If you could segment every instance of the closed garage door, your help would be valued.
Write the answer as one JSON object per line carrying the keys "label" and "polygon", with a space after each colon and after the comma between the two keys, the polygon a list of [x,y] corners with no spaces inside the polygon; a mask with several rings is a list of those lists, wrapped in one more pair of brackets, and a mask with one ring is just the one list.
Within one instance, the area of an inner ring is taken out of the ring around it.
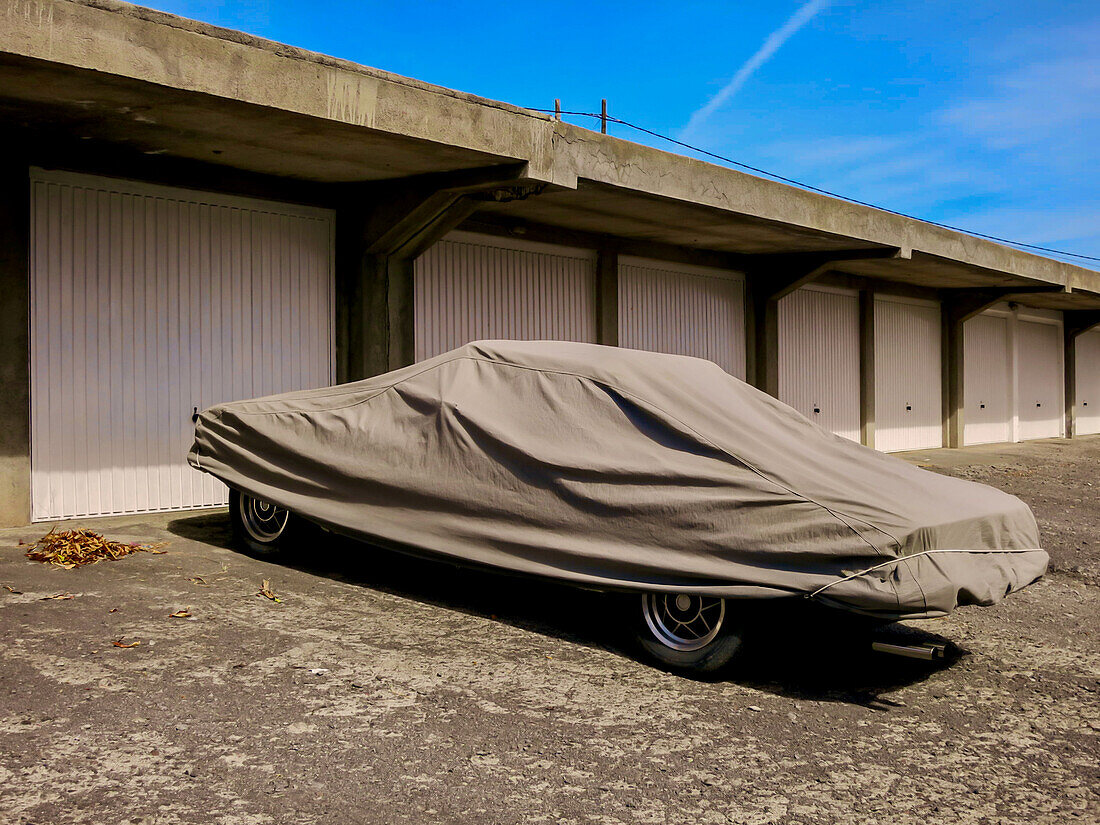
{"label": "closed garage door", "polygon": [[972,444],[1006,442],[1012,440],[1011,370],[1009,318],[998,315],[980,315],[967,321],[964,326],[964,443]]}
{"label": "closed garage door", "polygon": [[328,384],[333,380],[332,215],[322,211],[77,175],[36,172],[32,180],[31,285],[32,518],[40,519],[193,508],[225,503],[227,489],[208,475],[191,470],[184,460],[192,439],[191,411],[224,401]]}
{"label": "closed garage door", "polygon": [[743,380],[745,376],[744,280],[737,274],[642,259],[624,258],[620,260],[618,279],[619,344],[625,347],[705,358],[716,363],[729,373]]}
{"label": "closed garage door", "polygon": [[939,304],[880,296],[875,301],[875,445],[879,450],[892,451],[942,447],[941,368],[941,320]]}
{"label": "closed garage door", "polygon": [[1063,434],[1064,420],[1062,367],[1063,345],[1061,327],[1055,324],[1019,320],[1018,325],[1018,366],[1019,440],[1058,437]]}
{"label": "closed garage door", "polygon": [[1077,434],[1089,434],[1100,433],[1100,329],[1079,335],[1076,342],[1076,371],[1077,405],[1076,414]]}
{"label": "closed garage door", "polygon": [[779,398],[823,427],[857,442],[860,437],[859,341],[858,296],[856,292],[803,287],[779,301]]}
{"label": "closed garage door", "polygon": [[464,233],[452,233],[417,259],[415,266],[415,358],[420,361],[478,339],[559,340],[594,342],[596,337],[595,291],[596,256],[593,252],[549,245],[512,241]]}

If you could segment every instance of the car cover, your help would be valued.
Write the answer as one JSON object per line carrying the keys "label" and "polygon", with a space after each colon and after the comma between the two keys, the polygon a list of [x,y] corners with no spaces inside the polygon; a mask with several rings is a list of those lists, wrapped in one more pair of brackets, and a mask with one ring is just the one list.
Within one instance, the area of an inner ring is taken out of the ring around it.
{"label": "car cover", "polygon": [[1043,575],[1047,564],[1033,515],[1023,501],[990,487],[936,474],[834,435],[704,359],[564,342],[481,341],[381,376],[347,384],[213,406],[198,416],[190,463],[239,490],[283,507],[336,532],[380,543],[592,587],[684,592],[738,598],[805,596],[848,610],[890,618],[940,616],[961,604],[992,604]]}

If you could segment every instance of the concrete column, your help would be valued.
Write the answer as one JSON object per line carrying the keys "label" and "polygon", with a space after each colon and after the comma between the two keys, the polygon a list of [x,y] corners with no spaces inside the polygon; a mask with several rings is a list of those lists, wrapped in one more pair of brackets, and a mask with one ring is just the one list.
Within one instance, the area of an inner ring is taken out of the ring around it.
{"label": "concrete column", "polygon": [[337,211],[337,260],[336,264],[337,312],[336,340],[337,360],[337,380],[341,382],[357,380],[388,371],[390,367],[390,325],[388,270],[386,257],[367,253],[364,236],[365,216],[363,210],[348,208]]}
{"label": "concrete column", "polygon": [[0,169],[0,389],[0,526],[21,526],[30,521],[30,461],[29,392],[30,388],[29,293],[29,187],[28,166],[20,164],[4,164]]}
{"label": "concrete column", "polygon": [[876,401],[875,368],[875,292],[873,286],[859,291],[860,344],[860,402],[861,444],[875,448],[875,405]]}
{"label": "concrete column", "polygon": [[941,303],[941,326],[942,330],[941,359],[943,440],[944,447],[957,448],[963,446],[965,377],[964,372],[964,325],[966,321],[1013,294],[1012,289],[985,289],[981,290],[957,289],[944,291]]}
{"label": "concrete column", "polygon": [[1076,418],[1077,410],[1077,354],[1076,343],[1078,336],[1100,325],[1100,310],[1067,310],[1063,314],[1064,352],[1064,376],[1065,434],[1068,439],[1077,436]]}
{"label": "concrete column", "polygon": [[386,305],[388,344],[388,370],[394,370],[414,363],[415,353],[414,259],[390,257],[385,260],[385,268],[387,295]]}
{"label": "concrete column", "polygon": [[779,299],[751,284],[746,305],[752,313],[751,323],[747,325],[747,333],[752,335],[751,381],[756,388],[776,398],[779,396],[779,346],[778,307]]}
{"label": "concrete column", "polygon": [[963,326],[966,319],[955,311],[953,307],[947,300],[941,305],[942,321],[941,362],[943,437],[943,443],[945,447],[957,448],[963,445],[964,410],[964,371]]}
{"label": "concrete column", "polygon": [[340,299],[337,328],[338,381],[354,381],[412,364],[414,359],[414,343],[413,261],[362,252],[358,257],[345,260],[338,284]]}
{"label": "concrete column", "polygon": [[1064,392],[1065,438],[1074,438],[1076,433],[1077,384],[1076,379],[1077,368],[1076,343],[1077,335],[1071,333],[1070,329],[1063,325],[1064,339],[1064,358],[1063,362],[1064,384]]}
{"label": "concrete column", "polygon": [[603,246],[598,250],[596,297],[597,325],[597,343],[610,346],[619,346],[618,289],[618,252],[613,246]]}
{"label": "concrete column", "polygon": [[[414,286],[415,258],[473,210],[475,204],[469,199],[458,197],[443,205],[434,204],[431,210],[419,208],[437,194],[429,192],[398,209],[376,199],[344,206],[337,210],[337,288],[340,299],[337,306],[337,373],[339,381],[353,381],[412,364],[415,356],[415,319]],[[385,242],[378,241],[385,234]]]}

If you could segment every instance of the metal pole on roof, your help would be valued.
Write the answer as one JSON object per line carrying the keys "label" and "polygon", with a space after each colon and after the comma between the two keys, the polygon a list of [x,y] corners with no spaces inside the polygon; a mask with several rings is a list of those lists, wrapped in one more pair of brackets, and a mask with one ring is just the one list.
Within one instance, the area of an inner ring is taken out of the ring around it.
{"label": "metal pole on roof", "polygon": [[561,100],[556,98],[554,102],[555,118],[556,120],[561,121],[562,118],[561,113]]}
{"label": "metal pole on roof", "polygon": [[607,132],[607,100],[602,98],[601,105],[601,133],[606,134]]}

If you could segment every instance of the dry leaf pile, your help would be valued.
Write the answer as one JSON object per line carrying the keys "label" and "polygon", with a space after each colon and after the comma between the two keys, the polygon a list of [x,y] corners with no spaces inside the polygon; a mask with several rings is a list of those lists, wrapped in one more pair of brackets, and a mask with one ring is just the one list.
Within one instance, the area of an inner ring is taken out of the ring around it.
{"label": "dry leaf pile", "polygon": [[95,563],[103,559],[116,560],[136,552],[148,552],[159,554],[167,552],[159,549],[167,542],[153,544],[125,543],[108,540],[91,530],[81,529],[77,530],[60,531],[52,530],[34,543],[25,555],[30,559],[68,569]]}

